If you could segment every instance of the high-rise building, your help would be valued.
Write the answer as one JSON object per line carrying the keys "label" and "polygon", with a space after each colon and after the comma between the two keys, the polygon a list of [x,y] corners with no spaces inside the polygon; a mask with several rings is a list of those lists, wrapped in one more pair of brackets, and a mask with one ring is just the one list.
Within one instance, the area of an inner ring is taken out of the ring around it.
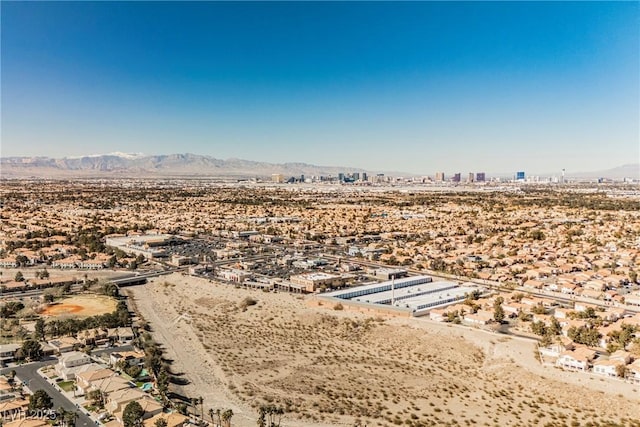
{"label": "high-rise building", "polygon": [[469,172],[467,180],[468,183],[470,183],[474,182],[474,174],[473,172]]}
{"label": "high-rise building", "polygon": [[338,176],[338,181],[340,182],[344,182],[345,178],[345,177],[344,173],[339,173]]}
{"label": "high-rise building", "polygon": [[485,173],[483,172],[478,172],[476,175],[476,181],[479,182],[485,182],[486,178]]}
{"label": "high-rise building", "polygon": [[305,182],[305,175],[301,175],[300,178],[300,182],[303,183]]}
{"label": "high-rise building", "polygon": [[455,173],[452,178],[452,182],[454,182],[459,183],[461,180],[461,173]]}
{"label": "high-rise building", "polygon": [[524,181],[525,179],[525,172],[523,171],[520,171],[516,172],[516,180],[520,180]]}
{"label": "high-rise building", "polygon": [[358,181],[360,178],[360,173],[356,172],[355,171],[352,175],[354,181]]}
{"label": "high-rise building", "polygon": [[435,177],[435,181],[438,182],[443,182],[445,178],[445,176],[444,172],[436,172]]}
{"label": "high-rise building", "polygon": [[272,182],[275,183],[284,183],[285,181],[284,175],[280,174],[272,174]]}
{"label": "high-rise building", "polygon": [[366,172],[363,172],[362,175],[362,181],[365,182],[367,181],[368,177]]}

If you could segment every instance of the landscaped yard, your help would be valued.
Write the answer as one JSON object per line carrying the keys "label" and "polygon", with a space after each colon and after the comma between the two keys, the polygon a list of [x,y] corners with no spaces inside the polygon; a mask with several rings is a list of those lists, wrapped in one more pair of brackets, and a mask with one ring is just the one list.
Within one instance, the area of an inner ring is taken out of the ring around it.
{"label": "landscaped yard", "polygon": [[63,381],[56,384],[61,388],[61,389],[67,392],[73,391],[75,387],[75,382],[73,381]]}

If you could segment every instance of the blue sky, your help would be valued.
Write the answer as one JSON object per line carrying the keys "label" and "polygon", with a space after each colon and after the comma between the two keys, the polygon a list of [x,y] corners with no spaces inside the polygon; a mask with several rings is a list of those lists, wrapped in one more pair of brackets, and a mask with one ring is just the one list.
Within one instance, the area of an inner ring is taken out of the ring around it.
{"label": "blue sky", "polygon": [[395,170],[415,173],[524,170],[538,172],[599,170],[640,161],[640,7],[638,2],[469,2],[347,3],[107,2],[1,2],[2,156],[35,155],[58,157],[123,151],[149,154],[192,153],[275,162],[299,161],[317,164],[355,166],[373,170]]}

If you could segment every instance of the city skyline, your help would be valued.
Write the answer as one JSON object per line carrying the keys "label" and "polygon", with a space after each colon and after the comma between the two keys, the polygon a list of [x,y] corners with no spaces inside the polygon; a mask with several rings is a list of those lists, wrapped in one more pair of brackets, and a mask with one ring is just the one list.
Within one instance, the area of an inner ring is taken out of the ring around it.
{"label": "city skyline", "polygon": [[604,170],[639,161],[639,37],[636,26],[640,10],[637,3],[195,3],[104,3],[3,3],[2,22],[2,156],[34,156],[67,157],[120,151],[153,154],[191,152],[221,158],[239,158],[276,163],[294,162],[421,174],[444,169],[454,172],[523,170],[536,172]]}

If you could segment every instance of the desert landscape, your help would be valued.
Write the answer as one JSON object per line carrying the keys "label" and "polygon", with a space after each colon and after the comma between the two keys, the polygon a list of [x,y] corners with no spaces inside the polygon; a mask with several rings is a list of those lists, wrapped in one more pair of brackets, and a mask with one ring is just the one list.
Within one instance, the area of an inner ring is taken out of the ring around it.
{"label": "desert landscape", "polygon": [[420,319],[370,317],[329,307],[310,307],[302,296],[242,289],[180,274],[174,274],[129,290],[141,314],[151,325],[154,337],[165,346],[175,372],[189,372],[184,392],[188,396],[203,396],[206,408],[231,407],[235,413],[234,426],[254,426],[258,405],[270,403],[285,407],[284,425],[294,426],[365,425],[372,426],[409,425],[640,425],[640,406],[638,400],[624,396],[640,397],[637,386],[542,366],[535,360],[535,343],[463,327],[440,324]]}

